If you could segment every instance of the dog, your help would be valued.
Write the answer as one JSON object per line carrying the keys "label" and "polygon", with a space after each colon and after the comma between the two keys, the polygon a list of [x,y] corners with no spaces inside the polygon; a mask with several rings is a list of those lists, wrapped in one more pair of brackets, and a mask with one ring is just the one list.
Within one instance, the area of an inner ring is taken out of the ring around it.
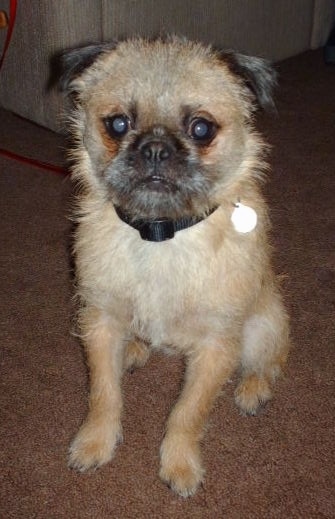
{"label": "dog", "polygon": [[271,397],[273,383],[284,367],[289,349],[289,325],[278,279],[272,270],[268,211],[261,190],[266,164],[266,145],[253,125],[257,108],[273,108],[272,92],[277,76],[268,61],[174,37],[150,41],[140,38],[88,46],[63,53],[61,86],[71,102],[69,128],[72,139],[71,157],[73,178],[80,186],[76,212],[77,224],[74,247],[79,304],[78,321],[90,373],[89,413],[70,447],[69,466],[80,471],[98,467],[110,461],[122,436],[121,420],[122,408],[121,380],[124,371],[145,365],[151,351],[162,350],[181,354],[185,359],[185,378],[182,391],[168,419],[160,451],[160,478],[174,491],[184,497],[193,495],[205,476],[199,445],[211,408],[224,384],[238,368],[242,377],[234,395],[241,413],[254,415]]}

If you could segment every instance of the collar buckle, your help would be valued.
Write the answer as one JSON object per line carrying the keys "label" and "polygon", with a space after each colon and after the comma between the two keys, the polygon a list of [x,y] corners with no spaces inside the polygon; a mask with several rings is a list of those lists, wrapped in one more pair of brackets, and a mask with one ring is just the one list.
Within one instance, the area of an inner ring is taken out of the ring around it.
{"label": "collar buckle", "polygon": [[174,238],[175,230],[173,221],[166,219],[161,219],[150,222],[146,222],[140,225],[139,225],[138,229],[143,240],[150,241],[158,242],[168,240]]}

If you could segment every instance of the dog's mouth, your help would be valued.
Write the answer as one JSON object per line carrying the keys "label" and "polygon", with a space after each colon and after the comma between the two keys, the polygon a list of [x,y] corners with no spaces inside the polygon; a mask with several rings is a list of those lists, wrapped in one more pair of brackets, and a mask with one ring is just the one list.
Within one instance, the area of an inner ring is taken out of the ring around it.
{"label": "dog's mouth", "polygon": [[211,184],[211,178],[205,176],[206,171],[199,166],[190,165],[187,161],[169,165],[165,165],[160,168],[146,168],[121,156],[121,157],[106,170],[107,185],[114,205],[121,207],[123,211],[130,215],[132,219],[155,219],[162,217],[174,220],[189,216],[201,214],[206,211],[209,205],[208,195]]}
{"label": "dog's mouth", "polygon": [[168,192],[172,192],[176,191],[176,185],[169,180],[165,177],[158,175],[152,175],[142,179],[141,179],[138,185],[141,188],[147,189],[151,191],[167,193]]}

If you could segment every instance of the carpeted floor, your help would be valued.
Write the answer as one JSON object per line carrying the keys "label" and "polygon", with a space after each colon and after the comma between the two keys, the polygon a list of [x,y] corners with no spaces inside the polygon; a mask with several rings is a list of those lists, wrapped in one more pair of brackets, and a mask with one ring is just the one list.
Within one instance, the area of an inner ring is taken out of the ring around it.
{"label": "carpeted floor", "polygon": [[[0,518],[30,519],[227,518],[241,519],[300,518],[335,518],[334,448],[335,254],[335,67],[324,65],[321,52],[314,50],[280,64],[281,83],[277,98],[278,116],[261,116],[260,126],[274,147],[271,158],[273,168],[272,179],[266,189],[273,220],[273,241],[277,250],[274,259],[277,270],[286,274],[285,289],[292,322],[293,349],[285,379],[278,384],[275,398],[258,417],[247,418],[240,416],[233,402],[234,381],[225,388],[213,411],[203,451],[207,474],[204,484],[195,497],[187,500],[176,497],[158,479],[159,447],[167,415],[179,391],[183,368],[180,358],[152,356],[146,367],[124,377],[124,443],[120,446],[112,463],[95,473],[81,475],[66,469],[67,448],[85,415],[87,403],[87,376],[81,348],[71,331],[73,310],[71,265],[69,251],[71,224],[68,218],[71,187],[69,178],[0,157],[1,294],[0,298],[1,346],[1,401]],[[63,138],[1,110],[0,115],[1,147],[57,164],[63,161]]]}

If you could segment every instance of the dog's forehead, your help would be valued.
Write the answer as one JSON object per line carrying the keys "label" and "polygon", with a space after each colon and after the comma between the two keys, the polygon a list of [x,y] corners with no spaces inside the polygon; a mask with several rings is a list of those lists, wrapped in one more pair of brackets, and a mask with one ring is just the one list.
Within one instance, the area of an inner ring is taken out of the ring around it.
{"label": "dog's forehead", "polygon": [[99,66],[95,70],[95,83],[92,92],[96,100],[104,105],[113,104],[123,106],[127,104],[141,106],[147,113],[151,106],[155,110],[173,113],[182,105],[202,105],[220,96],[229,95],[234,83],[231,73],[211,52],[202,46],[162,45],[139,47],[126,45],[109,52],[100,59]]}

